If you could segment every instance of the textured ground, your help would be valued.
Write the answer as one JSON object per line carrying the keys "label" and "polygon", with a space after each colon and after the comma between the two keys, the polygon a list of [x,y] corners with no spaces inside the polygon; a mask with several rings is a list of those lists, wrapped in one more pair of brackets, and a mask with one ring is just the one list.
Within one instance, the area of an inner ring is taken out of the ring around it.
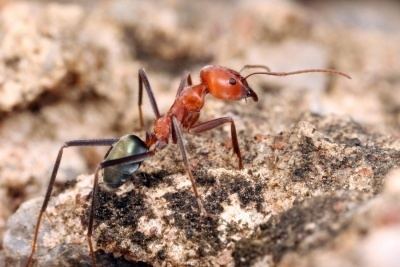
{"label": "textured ground", "polygon": [[[225,265],[247,266],[260,261],[271,265],[280,262],[288,252],[308,253],[328,243],[346,229],[361,207],[378,192],[382,191],[384,177],[390,169],[400,165],[400,142],[377,135],[372,135],[355,122],[336,118],[305,115],[290,129],[277,135],[262,135],[255,132],[262,127],[253,128],[241,141],[245,159],[245,170],[225,169],[234,160],[223,143],[225,133],[218,131],[207,136],[211,139],[200,146],[199,142],[203,137],[189,138],[189,146],[193,152],[214,145],[216,150],[209,153],[193,153],[193,164],[197,170],[195,174],[204,200],[206,210],[214,217],[206,218],[199,215],[190,184],[179,163],[179,156],[173,147],[152,159],[142,172],[134,176],[120,191],[110,192],[104,188],[99,192],[95,219],[97,248],[116,255],[123,255],[126,259],[150,263],[159,267],[167,262],[173,266],[189,265],[194,266],[206,266]],[[72,259],[87,258],[88,254],[83,230],[87,224],[88,206],[87,201],[91,185],[92,176],[80,176],[76,185],[60,194],[49,209],[47,223],[40,243],[39,262],[46,266],[58,265],[66,261],[73,267]],[[24,259],[30,248],[31,233],[39,200],[25,203],[12,219],[18,221],[20,217],[33,219],[24,222],[23,231],[20,224],[10,220],[10,227],[5,237],[5,251],[15,257]],[[78,245],[82,247],[76,256]],[[400,219],[394,216],[395,224]]]}
{"label": "textured ground", "polygon": [[[105,266],[146,262],[155,266],[184,264],[254,266],[327,266],[398,266],[399,219],[398,215],[399,173],[389,171],[399,166],[400,96],[399,92],[400,22],[398,2],[349,1],[239,1],[235,2],[137,1],[0,1],[0,219],[0,236],[4,237],[0,247],[0,264],[14,266],[28,254],[30,236],[41,198],[28,199],[43,195],[58,148],[66,139],[120,136],[132,131],[143,137],[145,132],[138,128],[136,101],[138,67],[146,67],[161,110],[169,108],[183,70],[190,70],[196,82],[199,68],[205,64],[216,63],[238,69],[244,64],[264,63],[276,71],[289,71],[302,68],[337,68],[352,75],[352,80],[315,74],[287,78],[255,77],[250,81],[261,102],[231,103],[208,99],[201,120],[230,115],[236,120],[245,167],[243,171],[236,170],[237,161],[230,151],[229,128],[222,128],[197,136],[187,136],[191,160],[207,210],[216,216],[207,220],[197,215],[190,189],[177,149],[172,146],[146,162],[138,175],[117,193],[101,190],[96,217],[96,240],[99,261]],[[89,261],[84,235],[87,219],[87,208],[93,169],[104,153],[102,149],[68,149],[64,156],[52,201],[44,222],[38,254],[38,266],[75,266]],[[146,124],[150,126],[153,118],[151,108],[145,103]]]}

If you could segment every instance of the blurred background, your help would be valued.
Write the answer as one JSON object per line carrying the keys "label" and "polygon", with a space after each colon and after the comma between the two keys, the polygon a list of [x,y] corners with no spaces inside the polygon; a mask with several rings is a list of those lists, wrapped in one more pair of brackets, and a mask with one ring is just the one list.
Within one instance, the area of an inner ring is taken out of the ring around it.
{"label": "blurred background", "polygon": [[[255,114],[245,110],[249,105],[256,106],[266,117],[270,126],[264,134],[276,134],[288,128],[303,113],[309,111],[322,115],[333,114],[351,118],[377,132],[400,138],[400,1],[359,1],[219,0],[188,1],[182,0],[152,1],[126,0],[94,1],[28,1],[0,0],[0,240],[8,217],[26,200],[35,196],[43,195],[57,151],[63,142],[70,139],[113,137],[133,131],[140,135],[137,108],[137,71],[141,66],[146,69],[161,110],[164,111],[172,104],[182,73],[189,70],[196,84],[201,67],[208,64],[218,64],[238,70],[245,64],[265,64],[275,71],[290,71],[307,68],[333,68],[348,73],[353,79],[349,80],[334,76],[319,74],[308,74],[290,77],[254,76],[249,82],[259,96],[260,103],[231,103],[208,99],[201,118],[211,118],[228,114],[234,117],[242,130]],[[60,185],[82,173],[90,173],[105,151],[95,149],[70,149],[65,154],[56,184]],[[153,114],[145,96],[145,116],[148,127],[152,124]],[[234,106],[243,112],[232,112]]]}

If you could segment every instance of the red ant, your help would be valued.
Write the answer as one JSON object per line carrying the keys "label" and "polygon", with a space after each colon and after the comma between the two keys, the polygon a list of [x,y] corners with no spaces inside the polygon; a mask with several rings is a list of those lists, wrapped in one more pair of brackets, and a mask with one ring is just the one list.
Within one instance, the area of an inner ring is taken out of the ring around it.
{"label": "red ant", "polygon": [[[142,109],[143,85],[147,93],[156,118],[152,132],[146,132],[146,140],[142,141],[138,136],[130,134],[118,138],[83,140],[75,140],[66,142],[60,149],[54,165],[45,197],[36,223],[30,256],[26,265],[28,267],[32,264],[41,220],[49,201],[62,156],[64,148],[76,146],[111,146],[103,159],[95,170],[88,229],[87,236],[93,265],[96,266],[92,239],[95,199],[98,188],[99,171],[103,169],[103,181],[109,188],[119,188],[132,174],[136,172],[144,160],[154,155],[157,151],[162,149],[168,144],[171,136],[173,144],[178,144],[188,176],[191,182],[193,191],[196,197],[200,214],[207,215],[197,190],[194,177],[192,173],[182,135],[183,130],[195,134],[210,130],[226,123],[230,123],[231,129],[232,148],[238,159],[238,168],[243,169],[243,164],[234,121],[231,117],[222,117],[201,123],[197,123],[205,101],[205,97],[208,93],[217,98],[225,100],[238,100],[250,98],[258,102],[258,96],[250,87],[247,82],[248,77],[258,74],[285,76],[303,73],[320,72],[335,74],[350,78],[347,74],[329,69],[310,69],[291,72],[271,72],[269,68],[263,65],[246,65],[238,72],[228,68],[220,66],[210,65],[202,68],[200,72],[200,83],[193,86],[190,74],[185,74],[180,83],[174,102],[166,114],[161,115],[148,79],[144,69],[140,69],[138,73],[139,87],[139,96],[138,101],[140,125],[144,127]],[[265,69],[261,72],[255,72],[243,77],[239,72],[250,68],[256,68]]]}

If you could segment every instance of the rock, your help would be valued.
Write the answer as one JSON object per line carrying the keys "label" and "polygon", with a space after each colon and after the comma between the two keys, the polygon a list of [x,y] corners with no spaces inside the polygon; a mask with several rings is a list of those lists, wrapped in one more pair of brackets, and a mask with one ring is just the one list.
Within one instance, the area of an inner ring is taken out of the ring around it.
{"label": "rock", "polygon": [[[234,103],[208,98],[201,117],[201,121],[229,115],[235,120],[246,169],[242,172],[236,170],[237,162],[230,152],[230,127],[223,127],[198,136],[189,136],[187,144],[202,194],[216,217],[207,222],[197,217],[190,188],[176,149],[172,146],[144,164],[140,174],[117,192],[102,191],[95,235],[98,261],[103,266],[145,265],[141,260],[157,265],[166,264],[165,258],[180,262],[226,265],[240,264],[294,266],[368,266],[372,264],[390,265],[396,252],[397,223],[387,227],[376,221],[385,221],[396,210],[397,174],[387,172],[398,165],[400,110],[398,62],[399,47],[398,5],[395,1],[353,3],[328,1],[237,1],[233,4],[226,1],[96,1],[34,1],[28,2],[3,0],[0,4],[0,141],[0,235],[7,228],[6,243],[0,245],[0,265],[16,266],[26,256],[39,202],[22,202],[43,194],[59,147],[65,140],[119,136],[132,132],[142,137],[146,133],[137,128],[137,68],[145,66],[162,113],[172,104],[183,70],[191,70],[194,82],[199,81],[198,72],[204,64],[221,64],[238,70],[245,64],[265,64],[278,71],[317,67],[336,68],[352,75],[352,80],[316,74],[282,79],[278,77],[252,77],[249,83],[259,96],[260,102]],[[72,148],[65,151],[52,201],[42,229],[43,236],[38,253],[39,266],[73,266],[90,264],[85,235],[87,220],[87,196],[91,189],[91,173],[104,154],[105,150],[93,148]],[[145,97],[144,111],[146,124],[149,128],[154,117]],[[5,224],[9,216],[20,206],[20,210]],[[324,117],[306,115],[310,110]],[[77,185],[72,182],[80,174]],[[341,117],[330,117],[331,112]],[[389,214],[378,215],[378,210]],[[377,246],[383,241],[388,246]]]}
{"label": "rock", "polygon": [[72,68],[69,72],[65,66],[69,64],[68,59],[74,54],[72,44],[61,40],[70,40],[73,33],[72,29],[78,27],[83,15],[82,10],[77,6],[66,6],[62,10],[54,4],[43,11],[41,5],[21,3],[11,5],[7,5],[2,9],[1,14],[2,25],[5,30],[0,44],[2,53],[1,60],[2,86],[0,92],[0,112],[10,111],[17,106],[21,106],[29,104],[42,94],[43,92],[55,90],[73,78]]}
{"label": "rock", "polygon": [[[145,262],[157,267],[168,261],[172,266],[188,264],[206,266],[248,266],[261,261],[272,265],[278,263],[290,252],[308,253],[340,235],[361,207],[378,192],[382,191],[385,174],[394,166],[400,166],[400,150],[393,147],[391,140],[377,135],[372,135],[355,122],[336,118],[306,115],[288,131],[272,136],[261,135],[254,140],[254,133],[243,138],[246,145],[245,160],[246,169],[240,171],[226,167],[233,158],[222,156],[228,151],[222,147],[208,154],[195,155],[196,168],[195,174],[206,209],[213,216],[208,218],[199,216],[194,196],[188,179],[182,172],[179,156],[172,145],[144,163],[143,170],[117,191],[109,191],[102,186],[96,199],[95,224],[95,241],[97,250],[134,262]],[[72,266],[78,262],[87,262],[88,256],[85,232],[88,220],[88,196],[91,190],[92,176],[79,176],[75,186],[64,191],[51,201],[38,244],[40,249],[36,256],[39,266]],[[4,241],[6,256],[10,263],[27,257],[27,251],[22,247],[29,247],[35,216],[27,216],[26,212],[36,213],[33,204],[27,203],[11,217]],[[198,146],[197,138],[188,138],[189,147]],[[22,225],[17,223],[20,217],[32,219]],[[202,146],[216,141],[209,138]],[[17,256],[11,251],[22,253]],[[21,240],[19,245],[13,240]]]}
{"label": "rock", "polygon": [[[2,240],[2,234],[6,226],[6,220],[11,214],[9,213],[11,213],[6,204],[8,199],[7,193],[5,189],[1,189],[3,190],[0,190],[0,233],[1,233],[0,237]],[[1,255],[0,257],[0,264],[1,262]]]}
{"label": "rock", "polygon": [[[226,55],[230,52],[235,51],[245,52],[251,50],[250,47],[257,46],[257,44],[267,46],[291,39],[307,39],[312,32],[313,22],[309,16],[309,11],[302,6],[297,4],[292,1],[283,1],[269,0],[265,1],[255,0],[249,1],[241,1],[233,8],[231,17],[226,15],[228,22],[223,24],[219,18],[219,23],[226,27],[224,29],[227,33],[227,40],[220,40],[226,44],[229,42],[229,49],[222,49],[216,56]],[[223,9],[226,12],[231,10],[225,6]],[[267,62],[262,61],[263,64],[267,64]],[[235,56],[234,52],[231,56]],[[256,64],[260,64],[259,60]]]}
{"label": "rock", "polygon": [[[398,108],[400,103],[399,92],[399,64],[398,57],[400,49],[396,44],[400,42],[399,20],[393,11],[399,9],[399,3],[390,1],[382,5],[372,2],[367,5],[355,6],[353,2],[332,4],[328,2],[314,3],[312,5],[316,15],[323,17],[324,23],[319,24],[313,37],[330,46],[333,54],[331,64],[337,68],[350,73],[354,80],[350,83],[345,82],[341,79],[334,80],[331,84],[329,89],[330,93],[324,99],[323,104],[330,113],[341,114],[350,114],[355,119],[365,124],[373,125],[374,128],[396,135],[399,131],[399,115]],[[362,109],[357,103],[362,103]],[[332,32],[332,28],[337,29]]]}
{"label": "rock", "polygon": [[[109,23],[94,13],[86,18],[84,9],[80,6],[71,4],[67,5],[20,2],[6,5],[1,11],[0,17],[5,31],[0,43],[2,53],[0,62],[2,86],[0,92],[0,113],[8,112],[18,107],[22,108],[42,100],[44,96],[58,96],[66,93],[69,97],[79,95],[79,91],[86,91],[93,90],[98,93],[115,99],[124,90],[120,90],[124,82],[123,78],[127,51],[125,46],[119,42],[119,30]],[[110,87],[115,89],[110,93]],[[119,61],[116,67],[115,60]],[[98,31],[99,26],[103,31]]]}
{"label": "rock", "polygon": [[399,266],[399,259],[400,225],[400,210],[398,188],[396,189],[391,187],[394,180],[399,180],[400,178],[398,169],[387,175],[384,192],[380,195],[355,210],[350,222],[344,226],[335,238],[322,246],[316,247],[315,250],[300,254],[294,253],[286,255],[279,266],[320,266],[325,265],[334,267],[339,266]]}
{"label": "rock", "polygon": [[[3,141],[0,145],[0,188],[5,192],[4,203],[10,203],[0,215],[0,221],[4,221],[23,201],[44,191],[58,149],[66,140],[105,135],[112,136],[116,134],[111,129],[124,121],[118,110],[125,108],[123,103],[129,100],[131,77],[136,75],[137,67],[129,58],[129,51],[121,40],[119,29],[95,11],[86,16],[84,8],[80,5],[14,1],[3,5],[0,14],[2,33],[0,41],[1,52],[0,59],[0,115],[1,119],[0,136]],[[99,152],[91,151],[94,156],[88,157],[73,149],[66,153],[58,182],[65,181],[87,170],[91,162],[86,158],[96,158]],[[127,115],[127,119],[134,120]]]}
{"label": "rock", "polygon": [[[185,1],[167,2],[157,0],[144,2],[138,1],[117,0],[108,3],[106,15],[122,29],[125,39],[128,44],[132,54],[152,69],[156,69],[162,72],[173,73],[180,75],[189,67],[198,64],[203,65],[211,60],[214,54],[211,48],[214,47],[209,41],[212,37],[212,32],[208,32],[205,28],[209,28],[213,24],[214,18],[209,21],[203,19],[203,14],[201,11],[204,7],[204,3],[200,3],[187,4]],[[154,16],[154,5],[158,5],[157,19],[152,19]],[[195,23],[196,19],[203,20],[204,24]],[[220,6],[217,2],[216,6]]]}

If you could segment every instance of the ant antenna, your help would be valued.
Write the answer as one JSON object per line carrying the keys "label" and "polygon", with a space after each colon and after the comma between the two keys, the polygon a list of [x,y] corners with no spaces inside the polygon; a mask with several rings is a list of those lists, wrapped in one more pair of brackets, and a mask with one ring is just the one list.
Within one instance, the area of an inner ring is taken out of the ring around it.
{"label": "ant antenna", "polygon": [[271,70],[268,66],[264,65],[254,65],[246,64],[248,65],[244,65],[240,70],[239,73],[240,73],[246,69],[255,68],[259,68],[264,69],[268,72],[272,71]]}
{"label": "ant antenna", "polygon": [[286,76],[298,74],[309,73],[319,72],[332,74],[339,75],[350,79],[352,78],[348,75],[342,72],[330,69],[304,69],[306,70],[302,70],[290,72],[269,72],[271,71],[263,72],[255,72],[248,75],[244,77],[244,81],[245,80],[251,76],[254,75],[259,74],[263,74],[277,76]]}

